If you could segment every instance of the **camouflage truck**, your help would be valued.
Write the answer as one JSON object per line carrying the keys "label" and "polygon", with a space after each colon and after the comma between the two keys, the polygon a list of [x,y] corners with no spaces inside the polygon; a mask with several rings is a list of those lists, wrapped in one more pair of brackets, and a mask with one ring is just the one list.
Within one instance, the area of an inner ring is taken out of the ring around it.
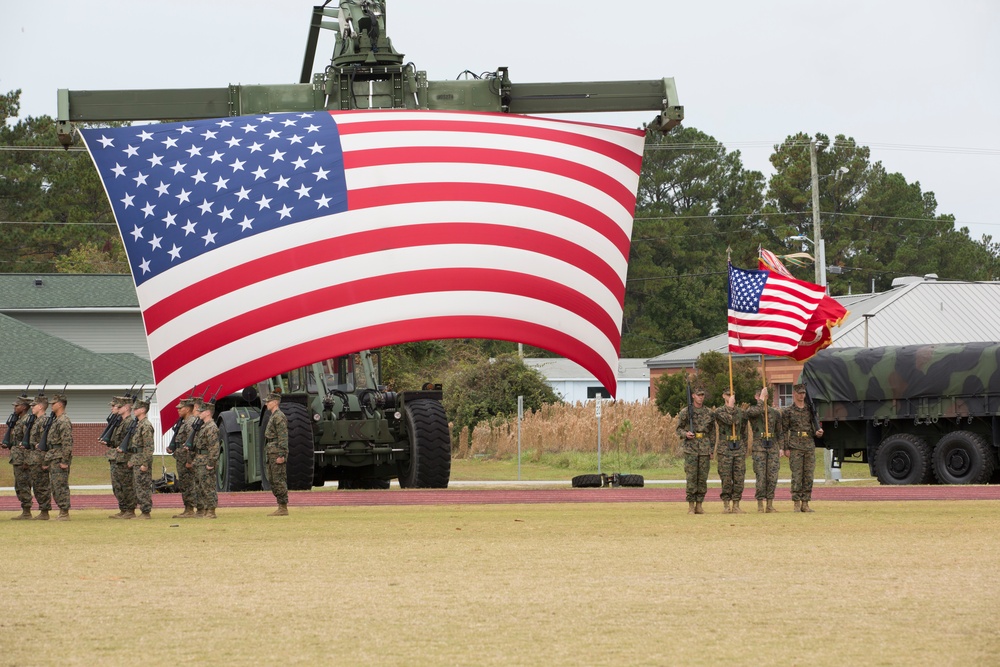
{"label": "camouflage truck", "polygon": [[835,468],[848,458],[868,463],[871,473],[883,484],[981,484],[989,481],[997,468],[997,452],[1000,441],[1000,342],[826,349],[805,363],[802,376],[817,416],[826,432],[820,445],[833,451]]}

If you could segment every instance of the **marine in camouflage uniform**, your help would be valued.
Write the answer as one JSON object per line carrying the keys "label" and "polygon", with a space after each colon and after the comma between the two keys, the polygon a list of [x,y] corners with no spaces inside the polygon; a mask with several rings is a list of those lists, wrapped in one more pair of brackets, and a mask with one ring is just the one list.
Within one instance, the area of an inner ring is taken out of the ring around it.
{"label": "marine in camouflage uniform", "polygon": [[52,412],[56,416],[50,427],[46,441],[48,449],[43,455],[44,461],[48,467],[52,496],[60,510],[57,520],[69,520],[70,498],[70,491],[68,482],[72,460],[73,437],[71,421],[65,412],[67,401],[66,396],[61,394],[55,394],[52,399]]}
{"label": "marine in camouflage uniform", "polygon": [[813,484],[815,465],[815,452],[816,446],[814,438],[822,436],[822,428],[814,431],[812,410],[805,402],[805,386],[797,383],[793,388],[793,404],[782,410],[782,428],[784,432],[785,451],[789,458],[791,473],[791,488],[794,511],[814,512],[809,506]]}
{"label": "marine in camouflage uniform", "polygon": [[217,491],[217,475],[216,466],[218,462],[220,451],[220,444],[218,428],[214,421],[214,403],[207,402],[202,404],[199,417],[203,422],[194,439],[194,454],[193,465],[196,476],[198,502],[204,505],[204,515],[200,511],[195,515],[215,519],[218,500]]}
{"label": "marine in camouflage uniform", "polygon": [[741,499],[745,484],[747,447],[746,438],[747,419],[743,408],[735,406],[735,397],[727,390],[724,394],[724,405],[715,410],[715,418],[719,424],[720,440],[717,465],[722,487],[720,496],[724,505],[723,513],[745,513],[740,507]]}
{"label": "marine in camouflage uniform", "polygon": [[765,408],[768,395],[765,387],[758,392],[756,404],[747,408],[746,413],[753,436],[752,458],[756,482],[755,496],[758,506],[758,512],[772,513],[777,512],[773,505],[774,497],[780,465],[780,450],[782,433],[781,414],[776,408],[769,406]]}
{"label": "marine in camouflage uniform", "polygon": [[715,444],[715,420],[713,411],[703,405],[706,393],[703,386],[694,386],[692,396],[693,416],[689,416],[688,407],[682,408],[678,415],[677,434],[683,444],[686,480],[686,496],[689,506],[688,513],[704,514],[703,503],[707,490],[707,482],[711,460],[714,456]]}
{"label": "marine in camouflage uniform", "polygon": [[22,444],[26,432],[28,419],[30,412],[30,399],[23,395],[14,400],[14,412],[19,415],[17,421],[10,431],[10,462],[13,468],[15,493],[22,508],[22,513],[11,520],[32,519],[31,511],[32,501],[30,475],[30,468],[26,462],[27,450]]}
{"label": "marine in camouflage uniform", "polygon": [[132,472],[127,465],[129,453],[121,451],[119,447],[126,433],[135,419],[131,414],[132,398],[127,395],[116,399],[122,420],[113,432],[108,443],[108,448],[107,456],[110,463],[112,483],[112,488],[119,505],[119,513],[108,517],[114,519],[130,519],[135,518],[135,508],[137,504],[134,487],[134,480]]}
{"label": "marine in camouflage uniform", "polygon": [[269,516],[286,516],[288,499],[287,481],[288,431],[287,417],[280,409],[281,394],[271,392],[265,399],[265,405],[271,413],[264,433],[265,445],[265,454],[267,462],[267,474],[271,488],[279,508]]}
{"label": "marine in camouflage uniform", "polygon": [[29,437],[29,444],[25,459],[28,465],[32,490],[40,511],[33,519],[38,520],[48,520],[51,507],[51,489],[48,468],[44,465],[43,453],[37,449],[44,431],[47,418],[45,413],[48,406],[48,398],[40,394],[32,401],[31,409],[36,418],[30,430]]}
{"label": "marine in camouflage uniform", "polygon": [[128,448],[129,456],[127,465],[133,476],[133,486],[137,503],[141,512],[139,519],[151,519],[152,499],[152,479],[151,474],[154,450],[154,437],[152,424],[147,417],[149,402],[142,400],[138,400],[134,403],[133,410],[137,424]]}
{"label": "marine in camouflage uniform", "polygon": [[183,499],[184,509],[182,513],[175,515],[171,518],[194,518],[197,504],[196,481],[193,467],[187,467],[193,457],[191,449],[184,446],[192,431],[193,425],[197,418],[194,413],[196,400],[192,398],[184,398],[176,406],[179,418],[175,427],[173,439],[166,452],[174,456],[177,475],[177,483]]}

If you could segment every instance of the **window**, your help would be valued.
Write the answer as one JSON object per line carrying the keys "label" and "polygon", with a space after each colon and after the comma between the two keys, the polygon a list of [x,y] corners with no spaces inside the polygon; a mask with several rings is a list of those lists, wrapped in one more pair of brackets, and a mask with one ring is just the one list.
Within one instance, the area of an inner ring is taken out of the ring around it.
{"label": "window", "polygon": [[594,399],[599,396],[602,398],[610,398],[610,393],[602,386],[588,386],[587,389],[587,399]]}
{"label": "window", "polygon": [[777,392],[777,402],[776,407],[781,408],[793,404],[792,391],[793,384],[789,383],[775,384]]}

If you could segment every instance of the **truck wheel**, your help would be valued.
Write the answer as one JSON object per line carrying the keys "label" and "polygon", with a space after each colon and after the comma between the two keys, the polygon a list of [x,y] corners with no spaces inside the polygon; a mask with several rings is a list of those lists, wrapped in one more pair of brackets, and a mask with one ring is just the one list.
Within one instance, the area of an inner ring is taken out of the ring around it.
{"label": "truck wheel", "polygon": [[620,474],[618,477],[619,485],[623,487],[644,487],[644,476],[637,474]]}
{"label": "truck wheel", "polygon": [[981,435],[968,431],[954,431],[943,436],[936,445],[934,452],[934,474],[942,484],[984,484],[990,479],[996,466],[995,456],[986,441]]}
{"label": "truck wheel", "polygon": [[286,464],[287,484],[288,490],[308,490],[312,488],[315,461],[312,426],[310,422],[308,411],[306,407],[297,403],[286,402],[280,405],[280,410],[287,416],[288,426],[289,455]]}
{"label": "truck wheel", "polygon": [[242,434],[238,432],[226,433],[224,431],[222,440],[218,465],[219,481],[217,490],[225,492],[247,491]]}
{"label": "truck wheel", "polygon": [[405,411],[410,453],[409,462],[399,464],[398,475],[400,488],[447,488],[450,476],[451,456],[451,447],[450,434],[444,408],[439,401],[428,399],[417,399],[406,404]]}
{"label": "truck wheel", "polygon": [[584,474],[576,476],[571,479],[571,486],[574,488],[599,488],[603,486],[604,480],[603,476],[599,474]]}
{"label": "truck wheel", "polygon": [[931,470],[932,454],[931,449],[924,439],[910,434],[900,433],[887,436],[879,445],[875,453],[875,473],[880,483],[886,485],[899,485],[926,484],[931,482]]}

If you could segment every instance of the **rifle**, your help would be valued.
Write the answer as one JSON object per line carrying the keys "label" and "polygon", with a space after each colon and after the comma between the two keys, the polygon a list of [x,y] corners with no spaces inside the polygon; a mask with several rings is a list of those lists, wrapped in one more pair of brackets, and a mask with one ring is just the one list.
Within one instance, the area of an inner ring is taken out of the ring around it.
{"label": "rifle", "polygon": [[688,411],[689,423],[689,431],[693,432],[695,431],[693,399],[692,394],[692,390],[690,381],[688,381],[686,386],[687,390]]}
{"label": "rifle", "polygon": [[189,450],[193,449],[193,445],[194,439],[197,434],[204,423],[203,419],[197,418],[192,426],[192,430],[184,444],[182,448]]}
{"label": "rifle", "polygon": [[[11,436],[12,430],[19,418],[15,408],[7,419],[6,424],[7,428],[1,446],[6,449],[10,449],[12,445],[11,440]],[[27,392],[31,385],[30,381],[20,396],[22,398],[27,398]]]}
{"label": "rifle", "polygon": [[[28,448],[30,443],[30,435],[33,425],[37,419],[32,410],[28,416],[24,435],[20,444],[23,447]],[[39,393],[39,395],[42,395],[47,384],[47,379]]]}
{"label": "rifle", "polygon": [[815,405],[807,389],[806,394],[806,402],[808,406],[814,433],[822,428],[821,427],[816,412]]}
{"label": "rifle", "polygon": [[105,429],[97,440],[109,447],[109,441],[113,432],[122,420],[121,414],[111,413],[107,418],[107,425]]}
{"label": "rifle", "polygon": [[178,430],[183,423],[185,418],[179,417],[173,426],[173,434],[171,442],[166,449],[167,454],[174,454]]}
{"label": "rifle", "polygon": [[37,446],[38,451],[44,452],[48,452],[47,437],[50,429],[56,417],[54,411],[51,411],[45,423],[40,440]]}
{"label": "rifle", "polygon": [[121,453],[127,453],[129,450],[131,439],[138,425],[138,419],[133,418],[133,420],[129,425],[124,434],[118,449]]}

